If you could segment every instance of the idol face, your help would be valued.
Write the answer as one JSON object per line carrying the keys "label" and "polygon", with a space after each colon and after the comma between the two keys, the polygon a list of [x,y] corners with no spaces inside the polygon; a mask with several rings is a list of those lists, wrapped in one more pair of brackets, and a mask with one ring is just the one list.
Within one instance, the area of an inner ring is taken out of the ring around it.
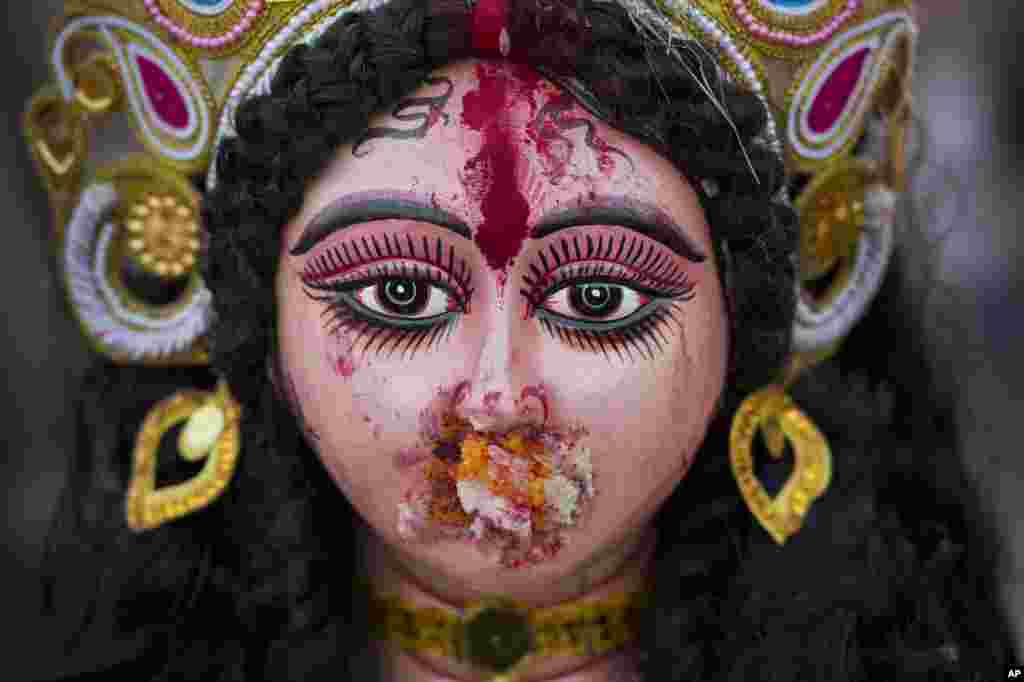
{"label": "idol face", "polygon": [[406,562],[479,592],[520,594],[573,573],[580,565],[640,534],[693,462],[723,388],[728,344],[726,311],[706,219],[691,185],[672,165],[646,146],[600,122],[559,88],[527,67],[501,61],[467,60],[437,70],[422,88],[375,117],[368,132],[343,149],[308,190],[302,210],[284,229],[277,285],[279,356],[275,377],[325,467],[373,533]]}

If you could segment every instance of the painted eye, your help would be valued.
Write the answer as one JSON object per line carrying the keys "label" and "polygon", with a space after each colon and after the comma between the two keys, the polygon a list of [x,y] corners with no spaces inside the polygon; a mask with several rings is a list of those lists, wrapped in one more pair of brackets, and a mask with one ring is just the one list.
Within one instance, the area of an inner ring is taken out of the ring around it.
{"label": "painted eye", "polygon": [[607,283],[592,282],[570,285],[560,289],[547,298],[543,305],[548,311],[569,319],[584,319],[606,321],[614,321],[628,317],[650,301],[648,297],[625,285]]}
{"label": "painted eye", "polygon": [[453,306],[452,295],[440,286],[422,280],[406,277],[384,277],[375,283],[354,292],[354,296],[359,303],[379,316],[425,319],[436,317],[452,310]]}

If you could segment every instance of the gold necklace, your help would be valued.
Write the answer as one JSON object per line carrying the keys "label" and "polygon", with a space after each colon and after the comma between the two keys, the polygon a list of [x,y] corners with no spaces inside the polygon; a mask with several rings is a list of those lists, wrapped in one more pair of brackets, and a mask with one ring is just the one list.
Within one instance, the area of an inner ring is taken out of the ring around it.
{"label": "gold necklace", "polygon": [[622,647],[636,639],[640,615],[650,602],[649,586],[629,592],[617,592],[598,600],[534,608],[512,599],[492,597],[471,602],[460,615],[435,607],[417,607],[392,594],[379,594],[360,576],[357,581],[361,589],[368,591],[371,635],[389,641],[411,652],[428,652],[450,657],[491,670],[490,682],[515,682],[518,670],[528,662],[555,655],[600,655]]}

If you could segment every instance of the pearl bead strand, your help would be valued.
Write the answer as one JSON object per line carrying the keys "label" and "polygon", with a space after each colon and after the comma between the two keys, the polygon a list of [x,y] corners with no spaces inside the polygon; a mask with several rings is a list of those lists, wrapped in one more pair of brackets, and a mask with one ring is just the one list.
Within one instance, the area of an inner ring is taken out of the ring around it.
{"label": "pearl bead strand", "polygon": [[156,0],[144,0],[144,5],[154,21],[180,41],[194,47],[205,49],[220,49],[238,42],[252,27],[265,8],[265,0],[250,0],[245,12],[234,26],[224,33],[214,36],[200,36],[175,23],[162,12]]}
{"label": "pearl bead strand", "polygon": [[826,40],[836,33],[843,24],[859,10],[863,0],[847,0],[845,7],[822,27],[813,33],[798,33],[789,31],[774,29],[763,23],[750,11],[747,5],[747,0],[732,0],[733,7],[737,17],[751,34],[763,40],[798,48],[818,44]]}

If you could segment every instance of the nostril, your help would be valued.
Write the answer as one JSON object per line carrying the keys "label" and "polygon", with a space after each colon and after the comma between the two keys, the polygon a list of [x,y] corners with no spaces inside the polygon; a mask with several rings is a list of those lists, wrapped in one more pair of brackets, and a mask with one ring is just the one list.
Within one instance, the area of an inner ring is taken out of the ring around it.
{"label": "nostril", "polygon": [[549,411],[545,392],[534,387],[527,387],[522,393],[522,398],[514,401],[502,402],[503,393],[498,391],[489,392],[478,398],[479,402],[460,408],[459,412],[462,417],[470,422],[473,428],[479,431],[504,431],[528,424],[541,427],[547,423]]}
{"label": "nostril", "polygon": [[466,400],[470,392],[470,383],[467,379],[458,384],[454,391],[454,396],[452,404],[453,407],[457,406]]}
{"label": "nostril", "polygon": [[[547,392],[543,384],[522,387],[520,399],[516,404],[525,403],[529,397],[538,400],[543,410],[543,424],[547,423],[549,415],[549,409],[547,396]],[[527,406],[520,404],[520,410],[528,410]]]}
{"label": "nostril", "polygon": [[489,415],[493,415],[497,408],[498,403],[502,395],[500,391],[492,391],[485,394],[483,398],[483,402],[485,413]]}

